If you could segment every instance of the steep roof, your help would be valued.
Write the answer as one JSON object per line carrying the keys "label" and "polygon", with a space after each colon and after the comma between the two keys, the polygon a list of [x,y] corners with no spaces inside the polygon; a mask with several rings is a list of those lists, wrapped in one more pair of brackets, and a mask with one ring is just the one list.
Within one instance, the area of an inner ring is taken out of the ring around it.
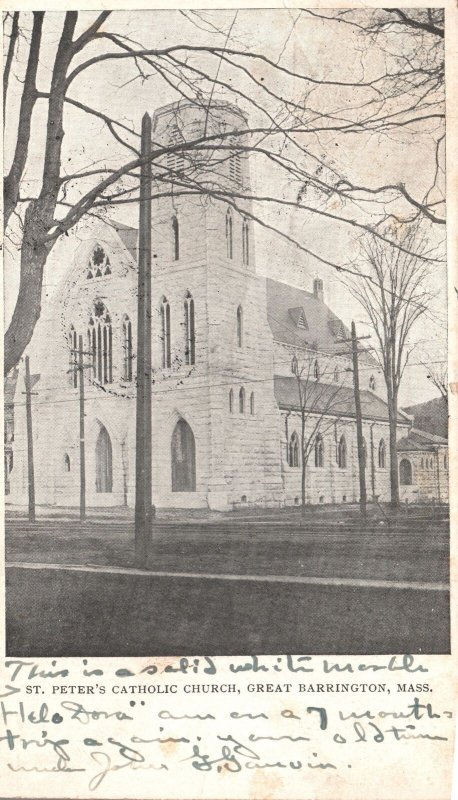
{"label": "steep roof", "polygon": [[418,429],[412,428],[408,435],[399,440],[397,446],[398,451],[435,451],[438,445],[447,446],[448,443],[446,438],[429,433]]}
{"label": "steep roof", "polygon": [[414,417],[414,426],[418,429],[444,438],[448,438],[448,404],[446,398],[438,397],[426,402],[410,406],[403,409],[407,414]]}
{"label": "steep roof", "polygon": [[[266,282],[267,292],[267,311],[269,324],[273,334],[274,340],[295,346],[301,349],[309,348],[328,353],[342,353],[342,339],[350,336],[349,330],[324,302],[321,298],[309,292],[287,284],[267,278]],[[365,353],[365,360],[370,363],[376,365],[376,361],[370,353]]]}
{"label": "steep roof", "polygon": [[138,229],[124,224],[116,220],[110,220],[109,225],[116,231],[123,242],[123,243],[136,262],[138,257]]}
{"label": "steep roof", "polygon": [[[347,417],[355,418],[355,406],[353,389],[335,384],[327,384],[319,382],[303,382],[306,409],[311,412],[321,413],[325,412],[332,416]],[[299,389],[296,376],[274,376],[274,391],[276,400],[280,408],[300,411]],[[362,415],[364,419],[370,419],[388,421],[388,408],[386,403],[379,397],[369,391],[361,391],[361,397]],[[400,423],[407,423],[401,412],[398,418]]]}

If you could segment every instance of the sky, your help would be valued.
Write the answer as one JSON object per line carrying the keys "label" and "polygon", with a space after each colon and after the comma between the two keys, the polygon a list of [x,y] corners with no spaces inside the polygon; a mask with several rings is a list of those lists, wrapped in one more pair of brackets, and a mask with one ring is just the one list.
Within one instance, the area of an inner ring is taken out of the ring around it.
{"label": "sky", "polygon": [[[383,64],[377,48],[364,49],[351,27],[322,21],[296,9],[251,10],[199,12],[161,11],[114,12],[103,27],[147,48],[175,45],[221,46],[264,55],[293,72],[306,73],[317,80],[354,81],[375,76]],[[370,186],[402,181],[417,197],[424,191],[435,163],[428,135],[406,135],[382,138],[321,133],[302,141],[315,155],[346,174],[353,182]],[[178,99],[177,93],[158,73],[139,76],[130,59],[106,60],[82,72],[72,84],[69,95],[79,102],[88,104],[139,131],[142,114]],[[348,325],[354,318],[362,334],[370,331],[362,311],[342,283],[338,272],[259,225],[254,226],[257,272],[311,290],[314,276],[323,278],[327,303]],[[191,62],[265,105],[264,81],[280,95],[302,100],[308,109],[345,109],[364,100],[365,93],[338,87],[312,89],[305,98],[302,81],[283,75],[280,82],[262,60],[250,61],[251,73],[262,88],[258,90],[252,78],[234,70],[212,57],[199,54]],[[300,242],[303,247],[335,263],[348,263],[356,255],[355,232],[349,226],[301,209],[293,209],[267,204],[255,208],[263,219]],[[443,358],[445,347],[446,274],[444,265],[435,265],[430,281],[435,297],[413,335],[419,345],[405,374],[400,399],[406,406],[437,395],[421,366],[414,366],[427,352],[431,358]],[[132,157],[130,153],[114,143],[103,122],[71,107],[66,109],[62,166],[68,174],[93,166],[116,167]],[[291,200],[298,194],[295,182],[257,156],[250,156],[253,193]],[[40,184],[45,123],[45,104],[40,103],[33,117],[33,144],[28,161],[24,191],[30,193]],[[44,32],[38,83],[44,91],[48,90],[52,64],[64,15],[48,11]],[[16,299],[19,270],[19,238],[14,230],[5,247],[5,317],[8,322]],[[19,91],[11,93],[5,140],[6,165],[15,143]],[[135,204],[119,206],[110,216],[136,227],[138,210]],[[250,123],[256,126],[264,116],[252,105],[227,91],[222,96],[238,103],[250,116]],[[81,60],[115,49],[102,38],[81,55]],[[66,263],[59,270],[45,273],[45,291],[49,292],[60,282]],[[24,41],[18,53],[17,78],[21,79],[26,64]],[[78,30],[83,30],[96,16],[89,11],[79,15]],[[274,99],[266,101],[269,110],[281,123],[281,106]],[[79,181],[70,188],[76,200],[89,183]],[[291,147],[290,158],[298,158]]]}

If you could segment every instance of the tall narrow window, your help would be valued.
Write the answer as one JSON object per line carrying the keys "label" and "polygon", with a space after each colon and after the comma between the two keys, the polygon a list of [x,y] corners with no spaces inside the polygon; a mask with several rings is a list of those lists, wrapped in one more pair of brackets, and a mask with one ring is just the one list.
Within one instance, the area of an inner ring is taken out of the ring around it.
{"label": "tall narrow window", "polygon": [[412,464],[408,459],[404,458],[400,462],[399,468],[400,484],[403,485],[412,485]]}
{"label": "tall narrow window", "polygon": [[132,381],[132,360],[133,356],[132,343],[132,324],[128,316],[126,315],[123,322],[123,379],[126,381]]}
{"label": "tall narrow window", "polygon": [[173,248],[173,258],[176,262],[179,260],[179,225],[178,219],[175,214],[172,219]]}
{"label": "tall narrow window", "polygon": [[367,446],[365,438],[363,437],[362,444],[362,448],[364,465],[366,468],[367,464]]}
{"label": "tall narrow window", "polygon": [[237,345],[240,349],[243,344],[243,310],[241,305],[237,309]]}
{"label": "tall narrow window", "polygon": [[336,366],[334,370],[334,382],[337,383],[338,383],[340,379],[340,375],[338,366]]}
{"label": "tall narrow window", "polygon": [[239,413],[243,414],[245,410],[245,391],[243,387],[242,387],[239,392]]}
{"label": "tall narrow window", "polygon": [[381,439],[379,444],[378,455],[378,464],[379,468],[385,468],[386,462],[386,450],[385,443],[383,439]]}
{"label": "tall narrow window", "polygon": [[373,374],[370,376],[369,383],[369,388],[371,391],[375,391],[376,387],[376,383],[374,375]]}
{"label": "tall narrow window", "polygon": [[188,290],[184,304],[185,326],[185,361],[187,365],[191,365],[195,364],[195,322],[194,301],[189,291]]}
{"label": "tall narrow window", "polygon": [[320,370],[318,360],[315,360],[314,367],[314,379],[318,381],[320,377]]}
{"label": "tall narrow window", "polygon": [[298,374],[298,361],[296,355],[294,354],[292,358],[291,367],[291,372],[296,375]]}
{"label": "tall narrow window", "polygon": [[339,468],[345,469],[347,465],[347,449],[345,437],[346,436],[342,435],[339,442],[338,447],[337,460]]}
{"label": "tall narrow window", "polygon": [[255,414],[255,399],[254,392],[252,392],[250,396],[250,414],[253,415]]}
{"label": "tall narrow window", "polygon": [[102,385],[112,382],[113,378],[112,363],[112,328],[111,319],[103,302],[97,300],[94,307],[94,318],[90,317],[88,329],[88,343],[93,377]]}
{"label": "tall narrow window", "polygon": [[315,441],[315,467],[324,467],[324,444],[322,435],[318,434]]}
{"label": "tall narrow window", "polygon": [[244,265],[249,265],[250,261],[249,260],[249,232],[248,221],[244,217],[242,225],[242,256]]}
{"label": "tall narrow window", "polygon": [[299,439],[297,433],[293,432],[290,439],[288,450],[288,462],[290,467],[299,467]]}
{"label": "tall narrow window", "polygon": [[226,213],[226,235],[227,259],[233,259],[233,229],[232,214],[229,208]]}
{"label": "tall narrow window", "polygon": [[78,345],[77,334],[73,325],[70,327],[69,340],[69,377],[70,385],[75,388],[78,386],[78,372],[77,368],[78,362]]}
{"label": "tall narrow window", "polygon": [[172,434],[171,445],[172,487],[172,492],[192,492],[196,491],[196,463],[195,440],[192,430],[187,422],[183,419],[179,419]]}
{"label": "tall narrow window", "polygon": [[161,306],[161,320],[162,354],[162,364],[163,368],[171,368],[171,347],[170,324],[170,306],[166,298],[164,296]]}
{"label": "tall narrow window", "polygon": [[70,458],[68,454],[69,453],[65,453],[64,458],[64,468],[66,472],[70,472],[71,470],[71,465]]}
{"label": "tall narrow window", "polygon": [[233,390],[231,387],[229,394],[229,411],[232,415],[233,412],[234,402],[234,395]]}

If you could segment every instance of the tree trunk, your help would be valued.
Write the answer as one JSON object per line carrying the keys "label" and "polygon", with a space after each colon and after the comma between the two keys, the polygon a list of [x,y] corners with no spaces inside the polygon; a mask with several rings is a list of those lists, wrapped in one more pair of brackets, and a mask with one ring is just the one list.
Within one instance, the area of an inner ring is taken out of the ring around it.
{"label": "tree trunk", "polygon": [[390,475],[391,497],[391,507],[396,509],[400,507],[399,486],[399,477],[397,455],[397,397],[395,393],[389,392],[388,397],[389,430],[390,434]]}
{"label": "tree trunk", "polygon": [[23,241],[21,253],[20,282],[18,295],[13,315],[5,336],[4,353],[4,375],[8,374],[11,369],[17,365],[25,349],[31,340],[36,323],[40,317],[41,309],[41,298],[44,267],[52,245],[43,243],[43,230],[39,223],[38,203],[30,203],[25,215]]}

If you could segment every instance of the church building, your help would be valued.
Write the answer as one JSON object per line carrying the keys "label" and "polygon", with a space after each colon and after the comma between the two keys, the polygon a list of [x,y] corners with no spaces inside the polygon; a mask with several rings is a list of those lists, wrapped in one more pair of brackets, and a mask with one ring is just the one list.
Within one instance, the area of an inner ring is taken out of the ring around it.
{"label": "church building", "polygon": [[[181,102],[158,109],[153,118],[153,142],[178,144],[162,163],[167,182],[161,181],[157,165],[157,190],[152,213],[152,397],[153,501],[157,507],[229,509],[251,506],[276,506],[300,504],[303,490],[308,504],[357,502],[359,493],[355,414],[347,328],[326,304],[326,288],[318,277],[310,281],[310,291],[262,276],[262,265],[256,262],[251,201],[242,198],[250,193],[250,157],[224,147],[189,155],[177,146],[210,126],[216,132],[247,126],[245,116],[235,105],[215,104],[210,119],[194,104]],[[43,313],[28,351],[35,380],[32,404],[36,497],[38,505],[78,506],[80,490],[80,385],[79,340],[83,342],[82,372],[84,376],[86,502],[88,507],[133,506],[135,493],[135,429],[137,273],[137,231],[123,223],[107,220],[70,234],[64,245],[69,265],[57,291],[43,301]],[[361,394],[368,496],[389,500],[389,432],[383,378],[372,355],[361,355]],[[14,468],[9,475],[9,501],[18,505],[27,503],[27,455],[26,416],[21,397],[15,411]],[[180,191],[179,174],[204,182],[208,193]],[[409,419],[399,411],[399,436],[408,436]],[[307,444],[305,483],[302,487],[302,438]],[[51,253],[48,268],[62,267],[62,257]]]}

